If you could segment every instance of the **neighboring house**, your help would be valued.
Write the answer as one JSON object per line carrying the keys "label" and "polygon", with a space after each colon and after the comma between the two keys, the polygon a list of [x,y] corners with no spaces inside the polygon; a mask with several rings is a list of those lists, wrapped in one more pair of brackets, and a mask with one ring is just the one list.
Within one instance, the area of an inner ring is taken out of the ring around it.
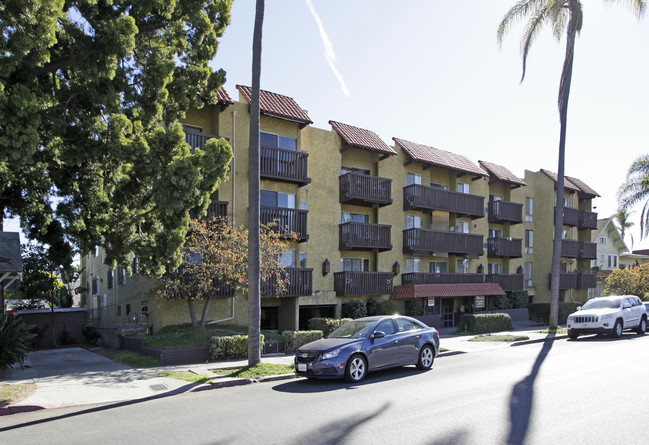
{"label": "neighboring house", "polygon": [[20,234],[17,232],[4,232],[0,231],[0,313],[4,313],[6,308],[4,294],[5,290],[17,280],[23,268],[20,247]]}
{"label": "neighboring house", "polygon": [[643,250],[635,250],[631,253],[627,253],[621,254],[619,260],[620,264],[626,267],[638,265],[649,264],[649,249],[645,249]]}
{"label": "neighboring house", "polygon": [[[290,97],[261,90],[261,192],[260,213],[262,222],[276,221],[299,234],[282,258],[292,280],[287,293],[278,298],[262,298],[262,328],[278,330],[306,328],[308,319],[317,316],[340,317],[342,304],[351,300],[392,299],[402,313],[408,302],[423,306],[439,326],[456,324],[462,310],[482,310],[490,299],[507,292],[527,290],[534,302],[549,302],[556,176],[546,170],[526,171],[524,181],[503,166],[483,161],[476,163],[459,154],[395,137],[391,147],[373,131],[332,120],[330,130],[314,128],[308,114]],[[239,225],[248,225],[248,164],[250,87],[238,85],[240,101],[233,101],[223,89],[219,91],[220,104],[189,111],[183,122],[189,145],[200,148],[211,137],[226,137],[232,146],[234,157],[228,178],[214,195],[210,214],[230,216]],[[83,257],[89,309],[94,324],[103,325],[150,322],[155,330],[165,325],[189,322],[186,303],[154,302],[153,284],[136,274],[120,279],[103,264],[101,248]],[[592,199],[599,195],[576,178],[567,177],[565,195],[562,300],[586,301],[588,288],[595,288],[595,275],[588,272],[596,251],[589,231],[596,229],[597,216],[592,211]],[[240,295],[224,295],[212,303],[209,318],[243,325],[247,323],[247,299]]]}
{"label": "neighboring house", "polygon": [[597,229],[592,232],[592,237],[591,241],[595,243],[597,247],[596,259],[591,261],[592,268],[596,270],[597,276],[596,288],[589,289],[589,298],[598,297],[602,295],[606,279],[612,271],[619,268],[622,263],[622,258],[628,258],[629,250],[612,218],[597,220]]}

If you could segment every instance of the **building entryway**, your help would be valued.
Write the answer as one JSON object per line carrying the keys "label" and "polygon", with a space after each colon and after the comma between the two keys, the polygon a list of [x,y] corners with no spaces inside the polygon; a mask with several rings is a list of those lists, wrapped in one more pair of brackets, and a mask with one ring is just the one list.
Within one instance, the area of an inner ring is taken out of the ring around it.
{"label": "building entryway", "polygon": [[316,318],[320,317],[327,318],[335,318],[335,313],[336,305],[319,305],[317,306],[300,306],[299,311],[299,330],[308,330],[308,320],[312,318]]}
{"label": "building entryway", "polygon": [[450,298],[445,298],[441,299],[442,315],[442,319],[443,327],[454,327],[454,299]]}

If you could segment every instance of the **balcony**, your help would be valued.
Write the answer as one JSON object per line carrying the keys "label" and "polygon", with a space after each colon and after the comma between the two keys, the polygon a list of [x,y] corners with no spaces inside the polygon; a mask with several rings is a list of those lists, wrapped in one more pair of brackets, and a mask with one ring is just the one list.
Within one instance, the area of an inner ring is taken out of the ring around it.
{"label": "balcony", "polygon": [[406,273],[402,274],[402,285],[413,284],[469,284],[484,283],[484,275],[476,273],[425,273],[416,272],[412,273]]}
{"label": "balcony", "polygon": [[270,147],[260,146],[260,177],[277,181],[293,183],[303,186],[311,182],[307,175],[308,153]]}
{"label": "balcony", "polygon": [[313,269],[309,268],[285,268],[281,273],[287,273],[289,282],[284,292],[280,294],[277,290],[276,281],[275,277],[267,281],[261,283],[261,293],[264,298],[281,297],[289,297],[310,296],[312,293],[312,273]]}
{"label": "balcony", "polygon": [[[579,219],[579,210],[575,208],[565,206],[563,209],[563,224],[569,226],[577,226]],[[556,213],[556,206],[555,211]]]}
{"label": "balcony", "polygon": [[404,210],[410,210],[435,211],[433,210],[445,211],[456,214],[459,216],[466,216],[472,219],[480,218],[484,217],[484,197],[475,195],[449,191],[434,187],[425,186],[417,184],[413,184],[403,188]]}
{"label": "balcony", "polygon": [[522,257],[522,239],[498,238],[488,238],[488,257],[501,257],[518,258]]}
{"label": "balcony", "polygon": [[207,219],[223,218],[228,216],[228,202],[222,201],[212,201],[208,208],[207,215]]}
{"label": "balcony", "polygon": [[355,296],[378,295],[386,295],[392,293],[393,279],[394,275],[390,272],[339,272],[334,274],[334,288],[337,296]]}
{"label": "balcony", "polygon": [[596,243],[588,242],[583,242],[572,240],[567,240],[563,239],[562,242],[562,248],[561,255],[562,257],[582,259],[596,259]]}
{"label": "balcony", "polygon": [[389,225],[349,222],[348,223],[340,224],[339,229],[340,234],[339,239],[339,250],[369,250],[378,249],[378,251],[386,251],[392,249],[391,238],[391,226]]}
{"label": "balcony", "polygon": [[561,246],[561,256],[568,258],[578,258],[579,254],[579,242],[574,240],[569,240],[563,239]]}
{"label": "balcony", "polygon": [[585,273],[581,272],[578,275],[577,288],[580,289],[596,288],[596,273]]}
{"label": "balcony", "polygon": [[207,140],[214,138],[217,139],[221,138],[221,136],[205,133],[194,131],[188,128],[184,128],[185,136],[185,141],[191,146],[192,152],[195,148],[199,148],[202,150]]}
{"label": "balcony", "polygon": [[[579,289],[596,288],[596,274],[592,273],[574,272],[570,272],[566,273],[560,273],[560,290],[573,289]],[[551,274],[549,277],[550,281],[549,286],[551,289]]]}
{"label": "balcony", "polygon": [[486,274],[485,277],[485,282],[491,283],[495,283],[499,284],[502,289],[507,292],[521,290],[524,288],[524,274]]}
{"label": "balcony", "polygon": [[580,242],[580,249],[578,259],[596,259],[597,257],[596,253],[597,247],[597,243],[587,242]]}
{"label": "balcony", "polygon": [[307,230],[307,217],[308,211],[304,210],[284,208],[263,206],[260,206],[260,222],[263,224],[274,222],[278,225],[274,226],[274,230],[281,232],[294,232],[297,236],[297,241],[302,242],[307,241],[309,237]]}
{"label": "balcony", "polygon": [[343,204],[349,204],[361,206],[372,206],[376,204],[381,207],[392,204],[391,191],[391,179],[360,174],[351,172],[340,176],[339,179],[340,192],[339,201]]}
{"label": "balcony", "polygon": [[488,204],[488,221],[491,223],[500,223],[509,222],[512,224],[519,224],[523,222],[522,215],[522,204],[499,200],[497,201],[490,201]]}
{"label": "balcony", "polygon": [[415,228],[403,230],[403,253],[408,254],[412,254],[431,255],[435,252],[442,252],[451,254],[468,255],[483,255],[483,236],[474,234],[446,232]]}
{"label": "balcony", "polygon": [[588,211],[579,211],[578,218],[578,230],[582,230],[586,229],[595,230],[597,229],[597,213]]}

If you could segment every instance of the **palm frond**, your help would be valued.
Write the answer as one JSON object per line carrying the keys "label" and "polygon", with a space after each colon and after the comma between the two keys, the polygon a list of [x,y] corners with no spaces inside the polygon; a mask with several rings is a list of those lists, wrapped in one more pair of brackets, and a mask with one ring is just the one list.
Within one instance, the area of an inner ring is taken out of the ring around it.
{"label": "palm frond", "polygon": [[647,0],[604,0],[607,2],[611,2],[624,3],[628,4],[631,9],[635,12],[638,17],[641,17],[645,13],[647,6]]}
{"label": "palm frond", "polygon": [[538,4],[543,2],[543,0],[520,0],[505,14],[498,28],[497,34],[497,38],[499,45],[502,45],[502,40],[513,24],[521,20],[528,15],[530,10],[534,10],[538,9]]}

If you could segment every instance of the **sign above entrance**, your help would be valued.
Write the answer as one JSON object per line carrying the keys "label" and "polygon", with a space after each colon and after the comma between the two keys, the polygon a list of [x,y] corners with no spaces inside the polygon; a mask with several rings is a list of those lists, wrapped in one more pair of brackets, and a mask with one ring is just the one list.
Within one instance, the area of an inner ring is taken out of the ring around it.
{"label": "sign above entrance", "polygon": [[429,296],[428,301],[428,306],[430,307],[434,307],[435,305],[435,298],[430,298]]}
{"label": "sign above entrance", "polygon": [[484,309],[486,305],[485,304],[485,296],[476,296],[475,299],[475,308],[478,309]]}

